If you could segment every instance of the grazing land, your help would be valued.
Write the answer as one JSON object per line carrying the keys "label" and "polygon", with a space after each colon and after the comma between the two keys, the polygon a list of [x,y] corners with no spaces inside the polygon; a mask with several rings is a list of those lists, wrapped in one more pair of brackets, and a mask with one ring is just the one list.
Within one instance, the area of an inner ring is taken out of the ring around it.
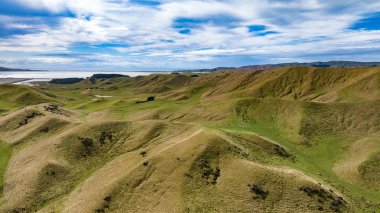
{"label": "grazing land", "polygon": [[103,78],[84,79],[77,83],[56,84],[52,83],[38,87],[4,84],[0,86],[0,141],[0,183],[1,191],[0,212],[229,212],[379,212],[380,205],[380,68],[331,68],[309,67],[283,67],[277,69],[251,72],[233,71],[196,74],[190,73],[156,74],[136,77],[118,76]]}

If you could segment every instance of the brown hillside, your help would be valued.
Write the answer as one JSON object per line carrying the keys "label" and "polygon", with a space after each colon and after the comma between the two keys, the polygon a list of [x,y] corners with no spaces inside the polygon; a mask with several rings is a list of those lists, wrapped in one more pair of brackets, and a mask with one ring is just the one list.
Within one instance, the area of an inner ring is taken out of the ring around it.
{"label": "brown hillside", "polygon": [[[0,109],[4,109],[0,121],[0,140],[13,150],[5,171],[0,170],[4,178],[3,188],[0,192],[0,212],[215,212],[376,212],[380,204],[379,182],[380,122],[380,68],[357,68],[353,69],[288,67],[273,70],[249,72],[231,72],[160,74],[130,78],[98,79],[96,83],[61,84],[51,84],[44,89],[10,85],[0,85]],[[145,101],[150,96],[156,96],[153,101]]]}

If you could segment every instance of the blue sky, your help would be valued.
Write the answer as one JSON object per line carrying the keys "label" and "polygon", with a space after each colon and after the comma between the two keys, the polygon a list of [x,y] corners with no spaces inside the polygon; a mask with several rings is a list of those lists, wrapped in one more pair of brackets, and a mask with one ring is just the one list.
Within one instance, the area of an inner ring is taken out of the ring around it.
{"label": "blue sky", "polygon": [[24,68],[66,70],[72,69],[89,70],[168,70],[208,68],[223,66],[237,66],[272,63],[341,60],[370,61],[380,61],[380,2],[376,0],[353,0],[337,1],[313,0],[154,0],[1,0],[0,13],[0,66]]}

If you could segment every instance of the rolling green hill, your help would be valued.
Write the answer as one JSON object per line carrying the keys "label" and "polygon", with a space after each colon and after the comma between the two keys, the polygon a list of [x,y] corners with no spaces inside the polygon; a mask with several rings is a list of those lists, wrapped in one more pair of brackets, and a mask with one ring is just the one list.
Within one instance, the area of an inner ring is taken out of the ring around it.
{"label": "rolling green hill", "polygon": [[[379,162],[380,144],[380,68],[345,68],[285,67],[279,69],[251,72],[218,72],[198,74],[155,74],[147,76],[99,79],[95,82],[84,81],[73,84],[51,84],[46,88],[0,85],[0,140],[4,141],[0,147],[3,158],[0,171],[4,181],[0,205],[0,212],[209,212],[377,212],[380,208],[380,166]],[[149,96],[155,96],[155,100],[145,102]]]}

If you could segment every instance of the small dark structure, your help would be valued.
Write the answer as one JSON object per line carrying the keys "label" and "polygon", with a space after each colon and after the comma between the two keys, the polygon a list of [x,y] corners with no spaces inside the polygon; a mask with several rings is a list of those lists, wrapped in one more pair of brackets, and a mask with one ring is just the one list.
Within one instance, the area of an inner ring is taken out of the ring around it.
{"label": "small dark structure", "polygon": [[147,97],[146,101],[136,101],[137,104],[142,103],[153,101],[154,101],[156,96],[150,96],[148,97]]}
{"label": "small dark structure", "polygon": [[155,96],[150,96],[147,98],[147,102],[152,101],[156,100],[155,99]]}

